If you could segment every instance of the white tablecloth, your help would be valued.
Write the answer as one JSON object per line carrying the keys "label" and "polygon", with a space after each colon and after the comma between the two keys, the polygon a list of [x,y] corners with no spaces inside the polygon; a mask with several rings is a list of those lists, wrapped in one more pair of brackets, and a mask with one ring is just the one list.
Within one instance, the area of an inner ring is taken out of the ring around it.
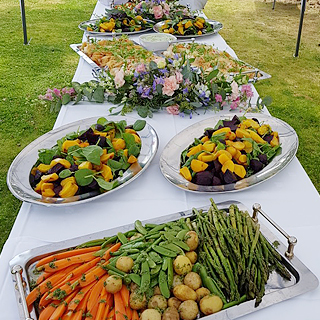
{"label": "white tablecloth", "polygon": [[[133,222],[137,219],[143,220],[209,204],[210,195],[189,193],[175,187],[166,181],[159,170],[159,160],[162,150],[171,138],[186,127],[207,117],[212,116],[212,112],[195,116],[192,119],[169,115],[164,111],[147,120],[156,130],[160,139],[159,149],[150,167],[137,179],[124,188],[102,198],[85,204],[61,208],[47,208],[40,206],[23,203],[12,230],[0,256],[0,319],[7,320],[18,320],[19,316],[8,264],[15,255],[29,249],[52,242],[64,240],[119,226]],[[260,203],[265,211],[281,226],[290,234],[297,237],[298,243],[295,249],[296,256],[319,278],[320,274],[320,265],[315,241],[316,235],[320,233],[320,197],[298,160],[294,158],[292,162],[281,172],[267,181],[254,187],[240,192],[211,195],[216,202],[231,200],[238,200],[249,208],[256,202]],[[308,293],[243,317],[248,320],[257,318],[269,320],[286,319],[299,320],[303,319],[314,320],[319,319],[319,315],[316,311],[320,301],[320,292],[319,288]],[[77,105],[62,106],[54,128],[87,117],[98,116],[107,116],[110,105],[81,102]],[[74,77],[75,81],[82,82],[91,79],[91,70],[88,64],[81,59]],[[219,48],[234,54],[219,34],[201,40],[213,43]],[[102,13],[104,9],[103,5],[98,3],[94,13]]]}

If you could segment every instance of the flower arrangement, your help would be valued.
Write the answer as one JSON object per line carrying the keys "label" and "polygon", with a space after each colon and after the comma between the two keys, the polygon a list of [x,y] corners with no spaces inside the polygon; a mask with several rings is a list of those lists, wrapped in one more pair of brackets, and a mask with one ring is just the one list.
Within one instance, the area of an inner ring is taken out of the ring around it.
{"label": "flower arrangement", "polygon": [[179,1],[154,0],[153,0],[146,0],[140,2],[135,6],[133,10],[144,18],[156,21],[160,21],[174,18],[177,15],[185,16],[189,17],[191,15],[190,10],[186,7],[180,4]]}
{"label": "flower arrangement", "polygon": [[[134,110],[142,117],[152,117],[154,112],[164,109],[170,114],[183,116],[197,114],[200,109],[209,110],[220,110],[228,106],[232,110],[259,111],[265,106],[271,103],[271,97],[259,98],[253,108],[251,102],[253,95],[252,88],[248,81],[248,76],[240,73],[232,77],[223,74],[215,67],[209,74],[204,72],[201,68],[191,66],[190,60],[186,58],[184,53],[180,54],[176,53],[170,58],[155,56],[151,62],[140,63],[129,69],[125,68],[100,70],[95,73],[95,79],[81,84],[76,82],[72,83],[73,88],[53,89],[48,89],[47,93],[39,98],[45,100],[49,100],[56,108],[73,100],[77,103],[85,97],[90,101],[102,103],[106,100],[118,106],[109,109],[111,113],[123,115]],[[115,110],[119,106],[121,110]]]}
{"label": "flower arrangement", "polygon": [[152,113],[164,108],[171,114],[189,114],[196,113],[199,108],[220,110],[229,103],[231,109],[244,108],[248,105],[248,101],[253,95],[250,85],[247,84],[248,80],[247,76],[239,75],[231,79],[227,79],[224,75],[219,74],[218,69],[213,70],[210,74],[206,75],[198,68],[190,67],[190,61],[185,59],[183,55],[175,54],[174,58],[167,59],[160,57],[156,57],[148,64],[142,63],[137,65],[134,70],[128,71],[121,69],[116,72],[114,77],[107,69],[97,74],[98,85],[104,88],[108,101],[122,106],[121,113],[124,114],[135,109],[141,117],[152,116]]}

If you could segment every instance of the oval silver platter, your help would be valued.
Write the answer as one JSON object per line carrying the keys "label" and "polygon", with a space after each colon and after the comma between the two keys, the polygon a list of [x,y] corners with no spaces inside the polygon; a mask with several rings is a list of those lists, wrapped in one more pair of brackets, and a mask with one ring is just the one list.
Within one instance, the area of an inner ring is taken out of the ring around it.
{"label": "oval silver platter", "polygon": [[247,178],[240,180],[235,183],[231,184],[215,186],[207,186],[197,185],[184,179],[179,173],[180,165],[180,155],[193,141],[204,133],[204,129],[210,127],[214,127],[219,120],[231,119],[236,113],[221,115],[217,115],[201,121],[190,126],[176,135],[165,147],[160,158],[160,168],[162,173],[167,180],[175,186],[184,190],[197,193],[220,193],[234,191],[239,191],[256,185],[270,178],[285,168],[290,162],[296,154],[298,147],[298,137],[294,129],[285,122],[279,119],[267,115],[254,113],[252,114],[246,114],[246,118],[254,118],[258,119],[260,123],[263,122],[270,125],[273,131],[277,131],[279,135],[279,139],[282,149],[281,154],[276,156],[265,168],[257,173]]}
{"label": "oval silver platter", "polygon": [[[206,22],[210,23],[214,29],[213,31],[199,35],[183,35],[173,34],[178,38],[193,38],[202,37],[210,35],[213,35],[219,32],[223,27],[222,23],[219,22],[214,20],[207,19]],[[154,31],[158,33],[164,33],[161,31],[161,27],[165,24],[165,21],[161,21],[161,22],[156,23],[153,28]]]}
{"label": "oval silver platter", "polygon": [[[292,298],[317,288],[319,282],[317,278],[295,255],[289,260],[285,255],[287,247],[276,235],[273,231],[277,232],[277,229],[272,230],[264,224],[259,219],[260,229],[263,235],[267,238],[270,243],[277,241],[278,244],[276,249],[281,256],[282,262],[290,272],[291,276],[291,280],[283,280],[274,270],[270,275],[267,283],[265,287],[265,294],[259,306],[255,308],[255,300],[250,300],[210,315],[201,317],[200,319],[207,320],[229,320],[238,318]],[[100,231],[95,233],[67,240],[56,242],[28,250],[14,257],[9,263],[12,276],[14,290],[21,320],[25,320],[26,316],[23,311],[23,303],[27,294],[31,291],[30,288],[35,279],[34,269],[37,262],[46,256],[73,248],[85,242],[115,235],[119,232],[124,233],[135,228],[133,223],[104,231]],[[162,224],[171,221],[175,221],[181,218],[191,218],[194,214],[192,209],[190,210],[182,211],[143,221],[143,223]],[[237,205],[240,210],[250,212],[250,209],[238,201],[225,201],[216,205],[221,210],[227,210],[231,204]],[[17,269],[21,269],[21,276],[25,284],[20,293],[17,284],[17,274],[12,273]],[[33,307],[29,315],[34,320],[39,319],[38,314]],[[208,210],[210,206],[204,206],[196,210]]]}
{"label": "oval silver platter", "polygon": [[[127,35],[133,35],[145,32],[152,30],[152,27],[144,29],[139,31],[127,32],[104,32],[90,31],[86,30],[86,28],[85,26],[89,24],[94,24],[101,19],[92,19],[94,20],[90,20],[82,22],[78,26],[80,30],[84,31],[86,34],[94,36],[108,36]],[[148,22],[153,24],[154,22],[155,21],[149,20],[145,20]]]}
{"label": "oval silver platter", "polygon": [[[67,198],[49,198],[43,197],[32,189],[29,180],[30,170],[36,162],[38,158],[38,150],[50,148],[57,144],[57,140],[65,136],[69,133],[87,129],[96,122],[99,117],[93,117],[71,123],[50,131],[33,141],[20,152],[11,164],[7,174],[7,185],[14,196],[23,201],[46,206],[67,206],[79,204],[91,201],[108,195],[127,185],[141,175],[147,168],[156,154],[158,147],[158,137],[154,128],[147,123],[143,130],[138,132],[141,139],[141,149],[137,162],[129,167],[122,176],[116,179],[119,184],[116,188],[104,193],[100,193],[96,191]],[[128,125],[133,124],[136,119],[128,117],[112,116],[111,120],[115,121],[126,120]]]}

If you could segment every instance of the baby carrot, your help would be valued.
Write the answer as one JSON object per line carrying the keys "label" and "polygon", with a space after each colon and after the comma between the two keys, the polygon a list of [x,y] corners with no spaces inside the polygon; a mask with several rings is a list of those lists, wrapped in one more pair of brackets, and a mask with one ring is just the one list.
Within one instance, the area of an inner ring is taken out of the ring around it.
{"label": "baby carrot", "polygon": [[90,289],[84,296],[83,298],[77,307],[70,320],[81,320],[84,312],[86,311],[86,307],[88,299],[90,294]]}
{"label": "baby carrot", "polygon": [[137,310],[133,310],[132,315],[132,320],[139,320],[139,316]]}
{"label": "baby carrot", "polygon": [[126,320],[127,317],[125,307],[122,300],[120,292],[118,292],[114,294],[114,302],[115,316],[116,320]]}
{"label": "baby carrot", "polygon": [[52,304],[51,304],[46,307],[46,308],[42,310],[39,316],[39,320],[46,320],[50,318],[53,313],[56,309],[58,305]]}
{"label": "baby carrot", "polygon": [[130,293],[127,287],[123,284],[121,289],[120,291],[121,297],[126,308],[127,307],[129,306],[129,297]]}
{"label": "baby carrot", "polygon": [[114,252],[118,251],[119,247],[120,249],[121,243],[119,242],[108,249],[103,256],[103,259],[107,261],[108,260],[112,257],[111,256],[110,252]]}
{"label": "baby carrot", "polygon": [[91,283],[91,284],[87,286],[82,288],[78,293],[72,300],[69,304],[68,306],[68,310],[74,311],[79,305],[79,304],[84,298],[87,292],[93,287],[95,283]]}
{"label": "baby carrot", "polygon": [[66,258],[77,255],[100,250],[101,248],[100,246],[96,246],[94,247],[93,247],[78,249],[71,250],[58,253],[45,257],[38,261],[36,265],[37,268],[45,264],[47,264],[54,261]]}
{"label": "baby carrot", "polygon": [[100,280],[96,282],[91,291],[87,305],[87,307],[89,311],[93,309],[94,304],[97,303],[98,299],[100,294],[104,288],[104,281],[107,279],[108,275],[105,275],[99,279]]}
{"label": "baby carrot", "polygon": [[73,298],[77,293],[78,292],[74,292],[74,293],[70,295],[63,301],[62,301],[50,317],[49,320],[59,320],[67,309],[67,306],[68,304]]}
{"label": "baby carrot", "polygon": [[71,265],[81,263],[87,262],[96,258],[91,251],[90,253],[86,253],[58,260],[54,261],[55,262],[50,262],[39,267],[38,270],[43,270],[46,272],[55,272],[59,270],[63,269]]}

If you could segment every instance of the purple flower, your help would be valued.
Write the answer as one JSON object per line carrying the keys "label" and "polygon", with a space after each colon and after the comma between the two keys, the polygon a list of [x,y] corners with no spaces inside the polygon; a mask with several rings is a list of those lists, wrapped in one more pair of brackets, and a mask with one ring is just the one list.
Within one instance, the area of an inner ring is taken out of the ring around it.
{"label": "purple flower", "polygon": [[247,84],[246,85],[242,85],[241,88],[241,93],[245,95],[248,98],[254,97],[252,96],[254,95],[252,90],[251,85]]}
{"label": "purple flower", "polygon": [[159,69],[159,72],[163,74],[169,73],[167,72],[169,71],[165,68],[163,69]]}
{"label": "purple flower", "polygon": [[187,87],[186,87],[182,90],[183,94],[187,94],[189,91]]}
{"label": "purple flower", "polygon": [[59,89],[55,88],[54,87],[53,92],[57,97],[61,99],[61,93]]}
{"label": "purple flower", "polygon": [[147,87],[143,89],[143,94],[142,92],[141,97],[145,98],[149,98],[150,94],[150,87]]}
{"label": "purple flower", "polygon": [[178,53],[175,53],[173,57],[175,60],[178,60],[180,56]]}
{"label": "purple flower", "polygon": [[143,92],[143,87],[141,85],[137,87],[137,92],[140,94],[144,93]]}

